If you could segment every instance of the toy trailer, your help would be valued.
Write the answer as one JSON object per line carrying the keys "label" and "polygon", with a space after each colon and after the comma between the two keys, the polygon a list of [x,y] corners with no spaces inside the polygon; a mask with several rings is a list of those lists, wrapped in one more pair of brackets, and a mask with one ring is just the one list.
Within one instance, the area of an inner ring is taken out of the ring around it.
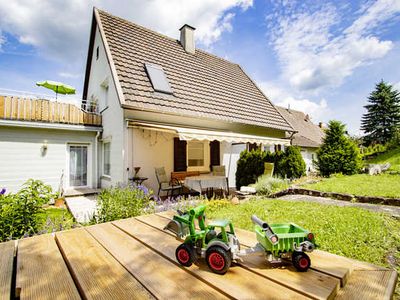
{"label": "toy trailer", "polygon": [[295,224],[291,223],[271,224],[271,225],[259,219],[257,216],[253,215],[252,220],[255,225],[256,238],[259,244],[263,249],[266,252],[268,260],[272,262],[277,262],[281,261],[281,258],[291,259],[294,266],[298,271],[303,272],[307,271],[311,264],[310,257],[304,252],[312,252],[315,247],[315,242],[313,233]]}

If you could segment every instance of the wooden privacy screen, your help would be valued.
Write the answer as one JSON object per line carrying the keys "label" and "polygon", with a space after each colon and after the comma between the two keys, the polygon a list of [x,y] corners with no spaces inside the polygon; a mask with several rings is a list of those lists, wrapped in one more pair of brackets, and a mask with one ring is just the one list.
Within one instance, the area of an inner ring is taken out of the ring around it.
{"label": "wooden privacy screen", "polygon": [[44,122],[55,123],[60,123],[80,125],[84,125],[101,126],[102,123],[101,116],[97,114],[85,112],[77,106],[70,104],[38,99],[23,98],[12,96],[0,96],[0,119],[24,121]]}

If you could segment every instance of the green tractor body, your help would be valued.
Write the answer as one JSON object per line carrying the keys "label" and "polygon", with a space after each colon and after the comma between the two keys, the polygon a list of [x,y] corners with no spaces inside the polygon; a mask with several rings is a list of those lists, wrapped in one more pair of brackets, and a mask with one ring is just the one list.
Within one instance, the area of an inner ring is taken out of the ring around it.
{"label": "green tractor body", "polygon": [[175,215],[173,219],[165,228],[175,233],[178,238],[184,238],[184,242],[176,249],[176,257],[179,263],[185,266],[189,266],[196,262],[199,257],[205,257],[208,265],[213,272],[220,274],[226,273],[230,266],[233,259],[237,259],[236,255],[240,249],[239,242],[236,237],[232,223],[227,220],[219,220],[211,222],[207,225],[205,223],[205,215],[204,213],[206,206],[201,205],[186,212]]}

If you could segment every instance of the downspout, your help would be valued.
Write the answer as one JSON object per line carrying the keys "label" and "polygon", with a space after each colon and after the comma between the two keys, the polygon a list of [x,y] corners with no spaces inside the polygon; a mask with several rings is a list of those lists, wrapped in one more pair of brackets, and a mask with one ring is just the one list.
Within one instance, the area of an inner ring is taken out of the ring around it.
{"label": "downspout", "polygon": [[95,176],[96,174],[95,184],[96,188],[99,188],[99,183],[98,178],[99,180],[99,176],[98,169],[99,171],[98,164],[99,164],[98,159],[98,139],[100,135],[100,131],[97,131],[95,139],[95,152],[94,150],[95,158]]}

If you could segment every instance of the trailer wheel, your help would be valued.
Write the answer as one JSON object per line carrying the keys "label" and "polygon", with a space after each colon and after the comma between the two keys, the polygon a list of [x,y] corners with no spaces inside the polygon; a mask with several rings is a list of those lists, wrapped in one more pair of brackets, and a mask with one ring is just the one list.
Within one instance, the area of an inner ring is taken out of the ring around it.
{"label": "trailer wheel", "polygon": [[306,272],[309,268],[311,265],[311,261],[309,257],[306,253],[302,252],[293,252],[292,257],[292,262],[295,268],[300,272]]}
{"label": "trailer wheel", "polygon": [[225,274],[228,270],[231,264],[231,257],[230,253],[221,247],[217,246],[213,246],[206,250],[206,261],[208,266],[214,273],[221,274]]}
{"label": "trailer wheel", "polygon": [[176,252],[175,251],[177,261],[182,265],[188,267],[192,265],[195,261],[196,257],[194,249],[192,245],[186,243],[182,243],[181,245],[177,247]]}

